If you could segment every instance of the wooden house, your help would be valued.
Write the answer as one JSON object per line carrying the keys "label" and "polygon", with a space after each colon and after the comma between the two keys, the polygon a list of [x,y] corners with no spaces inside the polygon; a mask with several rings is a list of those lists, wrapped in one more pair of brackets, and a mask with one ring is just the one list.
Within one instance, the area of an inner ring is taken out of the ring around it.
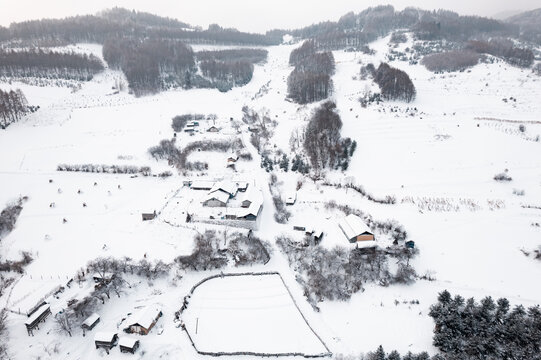
{"label": "wooden house", "polygon": [[212,207],[226,207],[230,197],[228,193],[221,191],[217,191],[215,192],[209,193],[204,199],[202,202],[203,206]]}
{"label": "wooden house", "polygon": [[162,311],[157,307],[151,306],[143,309],[130,320],[128,328],[124,330],[129,333],[136,333],[142,335],[147,335],[157,322],[162,315]]}
{"label": "wooden house", "polygon": [[230,198],[232,198],[237,194],[238,188],[237,184],[231,181],[228,181],[224,180],[214,184],[214,186],[210,189],[209,194],[216,192],[220,192],[220,191],[228,194]]}
{"label": "wooden house", "polygon": [[139,345],[139,340],[129,337],[121,337],[119,340],[118,344],[122,353],[130,353],[134,354],[137,349],[138,349]]}
{"label": "wooden house", "polygon": [[363,222],[361,218],[353,214],[351,214],[343,218],[338,221],[338,225],[347,240],[351,243],[366,241],[375,241],[374,234],[370,230],[367,225]]}
{"label": "wooden house", "polygon": [[26,330],[27,328],[28,335],[33,335],[33,329],[39,329],[39,323],[44,322],[49,315],[51,314],[50,305],[45,303],[45,304],[41,305],[38,309],[31,314],[25,322]]}
{"label": "wooden house", "polygon": [[88,317],[81,325],[82,329],[89,331],[93,329],[100,321],[100,318],[98,314],[94,313]]}
{"label": "wooden house", "polygon": [[204,190],[208,191],[212,189],[215,183],[214,181],[202,180],[195,180],[190,183],[190,188],[194,190]]}
{"label": "wooden house", "polygon": [[97,332],[95,335],[94,340],[96,349],[100,348],[104,348],[107,352],[116,345],[118,341],[118,337],[117,333],[111,332]]}

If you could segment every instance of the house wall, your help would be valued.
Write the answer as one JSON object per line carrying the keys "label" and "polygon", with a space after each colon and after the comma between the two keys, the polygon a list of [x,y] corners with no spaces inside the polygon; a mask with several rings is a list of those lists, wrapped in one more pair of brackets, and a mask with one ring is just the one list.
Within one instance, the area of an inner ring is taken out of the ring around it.
{"label": "house wall", "polygon": [[363,234],[365,235],[360,235],[356,237],[356,241],[373,241],[374,239],[374,235],[370,234]]}
{"label": "house wall", "polygon": [[210,199],[204,202],[204,206],[213,207],[225,207],[226,205],[226,204],[218,200],[214,199]]}

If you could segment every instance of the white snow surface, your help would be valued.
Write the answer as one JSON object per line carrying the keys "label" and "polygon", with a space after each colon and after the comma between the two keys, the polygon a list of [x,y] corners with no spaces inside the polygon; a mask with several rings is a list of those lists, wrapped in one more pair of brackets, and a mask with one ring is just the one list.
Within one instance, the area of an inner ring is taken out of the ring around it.
{"label": "white snow surface", "polygon": [[[149,157],[146,149],[172,137],[171,117],[185,113],[216,113],[223,126],[231,116],[239,121],[243,105],[268,112],[278,122],[270,146],[290,153],[290,134],[302,131],[317,104],[301,106],[286,101],[289,52],[299,44],[270,47],[267,63],[256,65],[253,79],[248,85],[225,93],[207,89],[170,91],[137,99],[126,92],[114,93],[112,87],[121,74],[108,68],[76,91],[54,87],[43,88],[16,83],[0,85],[1,89],[21,87],[32,105],[41,105],[39,110],[0,132],[0,206],[23,196],[28,196],[14,231],[1,240],[0,253],[3,259],[19,259],[21,251],[29,251],[35,259],[0,299],[0,304],[17,312],[18,304],[30,306],[59,284],[64,284],[91,260],[100,256],[169,261],[192,252],[194,234],[209,229],[224,230],[219,226],[185,223],[180,209],[173,227],[162,215],[151,221],[141,222],[141,213],[187,208],[178,192],[184,180],[233,177],[257,183],[263,192],[263,209],[257,236],[272,243],[278,234],[297,235],[292,225],[320,226],[325,233],[322,246],[348,246],[335,221],[343,214],[325,209],[325,202],[331,200],[363,210],[379,220],[394,219],[403,224],[421,253],[411,262],[419,274],[431,273],[436,281],[417,281],[414,285],[381,287],[372,284],[346,302],[324,301],[317,313],[306,303],[293,271],[277,248],[269,264],[250,268],[255,271],[280,271],[305,316],[333,353],[353,355],[374,350],[380,343],[387,350],[437,352],[432,345],[433,322],[427,313],[442,289],[467,297],[507,297],[511,303],[529,306],[541,303],[541,262],[523,254],[541,246],[541,228],[531,225],[541,222],[541,210],[522,206],[541,206],[541,141],[533,141],[541,132],[541,89],[541,77],[502,62],[480,64],[466,72],[434,75],[421,66],[395,61],[390,64],[408,72],[417,89],[417,99],[410,104],[390,102],[361,108],[358,99],[372,82],[358,80],[360,62],[378,65],[388,51],[388,36],[369,45],[377,51],[373,56],[335,50],[334,98],[343,122],[342,134],[358,142],[347,172],[327,172],[329,182],[354,182],[378,197],[396,196],[397,205],[374,204],[353,191],[323,186],[295,173],[277,172],[281,189],[289,192],[301,183],[288,225],[276,224],[267,175],[259,166],[261,159],[251,144],[245,124],[240,135],[253,160],[236,162],[237,170],[225,169],[227,153],[194,153],[189,159],[209,162],[209,170],[204,174],[179,175],[174,169]],[[141,338],[141,359],[200,359],[173,318],[192,285],[215,272],[185,273],[177,280],[173,270],[170,278],[149,282],[135,276],[128,281],[133,285],[119,299],[114,294],[99,311],[101,320],[94,331],[118,331],[129,314],[154,303],[161,303],[164,314],[151,334]],[[26,316],[8,313],[9,355],[14,359],[93,359],[105,354],[93,348],[92,335],[82,337],[79,331],[72,337],[56,332],[52,316],[29,338],[24,327]],[[56,172],[59,163],[151,166],[155,174],[169,169],[174,175],[166,179],[128,175]],[[235,344],[237,334],[253,337],[248,328],[232,326],[218,336],[203,317],[198,341],[209,347],[214,340],[222,349]],[[284,312],[278,311],[283,294],[270,288],[251,295],[273,311],[277,320],[297,322],[284,315],[292,305],[284,302]],[[89,293],[94,285],[85,281],[48,300],[54,315],[65,308],[68,300]],[[201,286],[201,311],[222,312],[207,308],[223,299],[232,306],[225,287]],[[314,351],[305,331],[296,331],[290,340],[276,342],[274,346],[302,346]],[[211,136],[226,137],[238,135],[226,129],[227,134],[178,134],[181,145]],[[255,303],[246,298],[234,310],[247,324]],[[272,347],[266,336],[256,337],[249,344],[259,351]],[[513,182],[497,183],[492,176],[508,169]],[[77,45],[76,50],[100,54],[97,46]],[[109,359],[126,358],[113,348]],[[213,318],[223,327],[231,318]],[[521,120],[526,126],[525,134],[517,130]],[[513,195],[513,189],[524,190],[524,196]],[[516,102],[502,102],[502,98],[516,97]],[[237,284],[237,296],[247,284]],[[227,272],[246,270],[230,267]]]}

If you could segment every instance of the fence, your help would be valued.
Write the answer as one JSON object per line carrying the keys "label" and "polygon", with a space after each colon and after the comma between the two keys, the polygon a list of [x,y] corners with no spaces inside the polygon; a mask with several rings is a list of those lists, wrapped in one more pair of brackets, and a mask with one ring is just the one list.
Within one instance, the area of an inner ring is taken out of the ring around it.
{"label": "fence", "polygon": [[322,339],[316,332],[309,323],[299,307],[286,283],[279,272],[271,271],[267,272],[226,273],[216,274],[203,279],[194,285],[189,293],[190,297],[198,287],[210,280],[217,278],[241,276],[259,276],[278,275],[280,279],[287,291],[295,307],[308,327],[323,345],[326,350],[326,353],[314,354],[308,354],[300,352],[274,353],[252,352],[247,351],[229,352],[216,352],[202,351],[198,349],[189,332],[185,326],[182,327],[188,337],[190,342],[197,353],[201,355],[208,355],[217,357],[222,356],[248,356],[271,357],[290,357],[295,356],[307,358],[314,358],[331,357],[332,353]]}

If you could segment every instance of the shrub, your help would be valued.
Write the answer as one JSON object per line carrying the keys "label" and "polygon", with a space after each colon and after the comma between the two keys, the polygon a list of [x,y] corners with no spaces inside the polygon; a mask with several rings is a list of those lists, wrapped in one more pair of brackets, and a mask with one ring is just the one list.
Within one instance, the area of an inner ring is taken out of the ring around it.
{"label": "shrub", "polygon": [[495,175],[493,179],[500,182],[508,182],[512,181],[512,177],[509,176],[508,173],[507,169],[503,172]]}

